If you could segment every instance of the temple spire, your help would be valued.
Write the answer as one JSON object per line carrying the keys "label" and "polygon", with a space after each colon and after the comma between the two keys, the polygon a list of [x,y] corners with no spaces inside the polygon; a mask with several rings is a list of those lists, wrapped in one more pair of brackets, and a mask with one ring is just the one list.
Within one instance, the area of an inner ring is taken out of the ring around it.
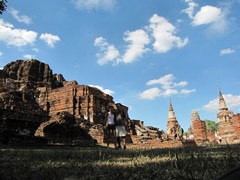
{"label": "temple spire", "polygon": [[170,100],[170,104],[168,114],[168,121],[171,120],[176,120],[175,114],[173,108],[171,98]]}
{"label": "temple spire", "polygon": [[169,111],[173,111],[172,102],[170,97],[170,102]]}
{"label": "temple spire", "polygon": [[168,114],[167,129],[167,133],[170,138],[174,139],[177,137],[175,136],[178,131],[179,131],[179,127],[180,127],[175,115],[173,108],[171,99],[170,98],[170,102]]}
{"label": "temple spire", "polygon": [[226,103],[224,99],[221,91],[219,87],[219,110],[228,110]]}

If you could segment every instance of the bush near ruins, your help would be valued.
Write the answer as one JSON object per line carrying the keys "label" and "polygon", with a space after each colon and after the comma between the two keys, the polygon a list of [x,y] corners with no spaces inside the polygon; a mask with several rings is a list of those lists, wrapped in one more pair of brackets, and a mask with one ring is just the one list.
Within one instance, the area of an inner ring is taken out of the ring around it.
{"label": "bush near ruins", "polygon": [[1,147],[0,166],[0,179],[8,180],[13,179],[19,180],[26,179],[56,179],[60,180],[75,179],[208,179],[215,179],[228,171],[237,167],[240,165],[240,150],[239,146],[197,147],[188,147],[171,149],[167,148],[161,149],[134,149],[121,150],[107,149],[103,147],[87,148],[65,147],[31,148],[17,148]]}
{"label": "bush near ruins", "polygon": [[206,129],[209,130],[214,130],[212,131],[217,132],[218,128],[218,123],[214,122],[216,121],[209,120],[205,120],[206,124]]}

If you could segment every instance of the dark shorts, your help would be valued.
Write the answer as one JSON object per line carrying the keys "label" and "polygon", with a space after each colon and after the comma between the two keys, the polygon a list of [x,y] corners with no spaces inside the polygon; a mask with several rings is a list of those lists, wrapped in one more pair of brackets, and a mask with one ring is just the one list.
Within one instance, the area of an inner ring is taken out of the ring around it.
{"label": "dark shorts", "polygon": [[106,131],[107,129],[107,134],[113,133],[114,130],[115,132],[115,125],[114,124],[110,124],[108,125]]}

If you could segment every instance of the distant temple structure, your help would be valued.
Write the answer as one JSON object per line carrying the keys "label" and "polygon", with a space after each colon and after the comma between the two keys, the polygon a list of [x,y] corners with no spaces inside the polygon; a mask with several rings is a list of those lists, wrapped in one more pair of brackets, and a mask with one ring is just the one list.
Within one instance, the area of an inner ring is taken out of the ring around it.
{"label": "distant temple structure", "polygon": [[192,133],[194,141],[197,145],[202,145],[215,143],[230,144],[235,144],[240,143],[240,114],[235,115],[232,111],[228,109],[227,105],[221,91],[219,89],[219,112],[217,113],[218,123],[218,130],[216,133],[212,130],[207,130],[206,123],[205,121],[201,120],[199,115],[197,111],[193,111],[191,116],[192,128]]}
{"label": "distant temple structure", "polygon": [[240,118],[239,114],[235,115],[234,114],[231,110],[229,110],[226,103],[221,91],[219,89],[219,111],[217,115],[218,121],[218,137],[221,137],[223,143],[233,144],[240,143],[240,135],[239,137],[240,129]]}
{"label": "distant temple structure", "polygon": [[234,113],[232,111],[228,110],[228,108],[224,99],[221,91],[219,89],[219,111],[221,111],[217,114],[218,122],[231,122],[234,115]]}
{"label": "distant temple structure", "polygon": [[179,130],[180,127],[175,115],[173,108],[171,98],[170,100],[170,104],[168,114],[167,129],[167,134],[170,139],[175,139],[177,137]]}

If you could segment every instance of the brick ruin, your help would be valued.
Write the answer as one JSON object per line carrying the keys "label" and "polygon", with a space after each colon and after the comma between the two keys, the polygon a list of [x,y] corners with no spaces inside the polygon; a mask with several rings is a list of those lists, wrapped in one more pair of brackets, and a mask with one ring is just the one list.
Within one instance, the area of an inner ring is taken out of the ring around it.
{"label": "brick ruin", "polygon": [[[192,114],[191,118],[192,124],[192,133],[194,141],[197,145],[203,145],[215,143],[232,144],[236,144],[240,143],[240,115],[239,113],[235,115],[233,112],[228,109],[225,101],[221,92],[220,90],[219,93],[219,111],[217,115],[218,121],[218,131],[215,133],[214,131],[206,129],[206,122],[201,120],[197,111],[193,111]],[[221,142],[220,143],[219,138],[221,138]]]}
{"label": "brick ruin", "polygon": [[[180,132],[181,128],[177,120],[172,106],[172,102],[170,101],[167,124],[167,132],[165,133],[154,127],[149,126],[145,126],[143,121],[130,119],[128,113],[128,107],[113,101],[113,97],[94,87],[79,84],[75,81],[66,81],[61,74],[54,74],[48,65],[35,59],[29,60],[17,60],[6,65],[0,72],[0,142],[6,144],[21,144],[28,143],[32,144],[47,143],[58,143],[76,145],[92,145],[105,143],[105,115],[108,108],[113,107],[116,113],[120,112],[125,114],[125,120],[127,128],[127,142],[129,146],[142,147],[176,147],[185,145]],[[218,135],[222,137],[223,141],[237,143],[240,132],[240,115],[234,115],[226,108],[224,99],[221,97],[219,120],[219,130]],[[214,143],[216,140],[214,132],[206,131],[206,126],[195,111],[192,115],[192,128],[195,141],[197,145],[202,145],[208,143]]]}
{"label": "brick ruin", "polygon": [[[35,59],[29,60],[17,60],[6,65],[0,72],[0,132],[1,142],[13,144],[21,139],[26,138],[33,142],[37,139],[43,138],[49,142],[58,142],[70,144],[79,143],[84,144],[105,143],[105,137],[104,129],[105,121],[105,115],[109,107],[113,107],[116,113],[121,113],[125,114],[125,120],[127,127],[128,137],[127,139],[129,143],[143,140],[145,138],[136,138],[139,136],[146,137],[153,137],[158,138],[160,133],[155,129],[149,129],[137,120],[130,120],[128,113],[128,107],[113,101],[113,97],[96,88],[85,85],[80,85],[75,81],[66,81],[61,74],[54,74],[48,65]],[[142,135],[139,129],[146,131]]]}
{"label": "brick ruin", "polygon": [[218,130],[218,136],[222,138],[222,142],[224,143],[233,144],[240,143],[239,129],[240,127],[240,115],[238,114],[234,115],[234,113],[230,110],[228,108],[221,92],[220,90],[219,93],[219,112],[217,115],[219,127]]}
{"label": "brick ruin", "polygon": [[173,109],[172,102],[170,99],[170,104],[168,114],[167,129],[167,134],[168,138],[170,138],[172,140],[178,138],[176,137],[180,135],[178,134],[179,132],[180,126],[177,120]]}
{"label": "brick ruin", "polygon": [[[203,145],[209,142],[209,141],[208,137],[210,136],[212,137],[212,133],[214,136],[214,132],[208,131],[207,132],[206,126],[206,122],[200,119],[200,117],[197,111],[193,111],[191,116],[192,128],[194,136],[194,142],[198,145]],[[211,138],[211,141],[215,141],[213,140],[216,138]]]}
{"label": "brick ruin", "polygon": [[[96,88],[84,85],[80,85],[75,81],[65,81],[64,77],[60,74],[53,74],[52,71],[48,65],[37,60],[33,59],[24,61],[20,60],[7,64],[0,72],[0,94],[1,126],[0,132],[2,141],[10,141],[12,136],[19,136],[17,129],[21,128],[20,131],[25,130],[30,135],[34,135],[40,137],[50,137],[50,131],[44,132],[51,128],[53,138],[56,136],[55,132],[64,139],[70,138],[68,132],[72,132],[77,123],[80,128],[87,131],[94,132],[95,126],[91,126],[92,129],[86,127],[88,126],[82,124],[90,124],[94,125],[98,124],[102,125],[99,131],[103,130],[105,114],[106,110],[111,106],[115,108],[116,112],[123,112],[126,116],[126,123],[128,124],[129,120],[127,107],[113,101],[113,97],[103,92]],[[22,125],[18,127],[18,125],[14,126],[10,121],[20,122],[16,124],[31,124],[28,122],[34,123],[34,128]],[[59,130],[56,129],[61,129],[62,133],[59,134]],[[84,138],[88,139],[85,133]],[[79,139],[78,135],[75,136]]]}

